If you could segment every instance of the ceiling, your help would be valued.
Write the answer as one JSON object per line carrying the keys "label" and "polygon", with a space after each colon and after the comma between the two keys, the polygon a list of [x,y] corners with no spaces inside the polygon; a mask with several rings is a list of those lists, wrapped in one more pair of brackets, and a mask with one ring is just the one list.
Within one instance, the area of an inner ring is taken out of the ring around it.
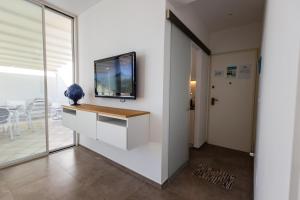
{"label": "ceiling", "polygon": [[80,14],[92,6],[96,4],[102,0],[44,0],[44,1],[49,3],[62,9],[73,14],[78,15]]}
{"label": "ceiling", "polygon": [[261,22],[263,18],[264,8],[264,4],[265,0],[168,0],[173,4],[175,8],[183,12],[187,12],[191,13],[198,18],[206,25],[210,32],[214,32],[229,28],[235,27],[256,22]]}
{"label": "ceiling", "polygon": [[[214,32],[225,29],[239,26],[256,22],[261,22],[263,17],[265,0],[169,0],[175,7],[177,9],[183,12],[187,12],[191,13],[202,21],[206,25],[210,32]],[[80,14],[92,6],[96,4],[102,0],[43,0],[66,11],[76,15]]]}

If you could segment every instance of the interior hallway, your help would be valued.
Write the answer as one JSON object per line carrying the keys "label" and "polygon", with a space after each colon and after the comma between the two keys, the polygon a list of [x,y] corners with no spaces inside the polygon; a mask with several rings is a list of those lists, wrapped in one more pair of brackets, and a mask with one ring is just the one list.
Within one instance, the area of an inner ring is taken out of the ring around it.
{"label": "interior hallway", "polygon": [[[25,200],[46,199],[55,200],[59,199],[104,200],[116,199],[121,200],[149,200],[220,200],[250,200],[252,193],[252,180],[253,160],[247,154],[209,145],[205,145],[199,150],[192,149],[190,154],[191,160],[187,167],[176,177],[169,183],[166,189],[162,190],[156,188],[144,182],[112,165],[105,159],[95,153],[81,147],[78,147],[52,154],[48,157],[43,158],[30,162],[9,168],[0,171],[0,200]],[[226,190],[220,185],[211,184],[195,175],[195,170],[200,164],[204,164],[214,169],[219,169],[224,170],[235,176],[235,180],[230,190]]]}

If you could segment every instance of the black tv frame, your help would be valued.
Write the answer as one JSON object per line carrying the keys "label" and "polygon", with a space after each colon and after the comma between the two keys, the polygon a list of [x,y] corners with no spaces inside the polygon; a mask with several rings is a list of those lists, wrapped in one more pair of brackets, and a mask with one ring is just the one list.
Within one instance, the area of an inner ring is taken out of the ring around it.
{"label": "black tv frame", "polygon": [[[115,56],[110,57],[102,59],[95,60],[94,63],[94,87],[95,97],[98,98],[98,97],[103,98],[123,99],[130,99],[134,100],[137,98],[136,73],[136,52],[133,51],[133,52],[126,53]],[[132,68],[133,74],[132,78],[133,88],[132,96],[113,96],[101,95],[97,95],[96,88],[97,88],[96,79],[96,63],[105,61],[112,60],[118,58],[122,56],[126,56],[127,55],[132,55],[133,59],[133,64]]]}

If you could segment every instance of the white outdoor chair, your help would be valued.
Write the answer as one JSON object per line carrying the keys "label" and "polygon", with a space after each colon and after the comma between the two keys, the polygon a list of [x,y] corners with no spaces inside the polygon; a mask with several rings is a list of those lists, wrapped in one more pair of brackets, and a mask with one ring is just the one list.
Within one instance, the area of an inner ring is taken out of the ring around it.
{"label": "white outdoor chair", "polygon": [[49,106],[49,109],[51,113],[49,117],[51,117],[53,121],[54,120],[61,120],[62,118],[62,113],[63,109],[61,104],[56,102],[55,102],[50,105],[52,106]]}
{"label": "white outdoor chair", "polygon": [[14,138],[13,132],[12,131],[11,124],[10,113],[8,109],[4,108],[0,108],[0,125],[4,126],[4,129],[9,131],[10,139],[13,140]]}
{"label": "white outdoor chair", "polygon": [[20,101],[12,100],[8,100],[6,103],[7,106],[11,114],[11,125],[13,129],[17,134],[18,136],[21,133],[19,129],[20,121],[27,120],[28,122],[28,127],[31,128],[31,123],[29,122],[27,109],[27,105],[26,101]]}
{"label": "white outdoor chair", "polygon": [[[36,98],[29,101],[28,100],[26,104],[26,108],[25,110],[29,127],[29,128],[33,128],[32,124],[32,120],[35,119],[41,119],[45,117],[45,100],[42,98]],[[48,102],[48,117],[51,116],[51,102]]]}

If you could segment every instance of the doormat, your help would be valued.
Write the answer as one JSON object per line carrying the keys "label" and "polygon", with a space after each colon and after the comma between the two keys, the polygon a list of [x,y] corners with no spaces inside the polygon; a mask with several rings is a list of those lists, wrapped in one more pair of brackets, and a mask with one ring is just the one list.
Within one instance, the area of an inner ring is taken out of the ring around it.
{"label": "doormat", "polygon": [[227,190],[231,190],[233,185],[236,178],[236,177],[223,170],[219,169],[215,169],[203,164],[199,164],[197,168],[193,170],[193,174],[199,178],[200,178],[208,182],[209,183],[222,186],[223,188]]}

